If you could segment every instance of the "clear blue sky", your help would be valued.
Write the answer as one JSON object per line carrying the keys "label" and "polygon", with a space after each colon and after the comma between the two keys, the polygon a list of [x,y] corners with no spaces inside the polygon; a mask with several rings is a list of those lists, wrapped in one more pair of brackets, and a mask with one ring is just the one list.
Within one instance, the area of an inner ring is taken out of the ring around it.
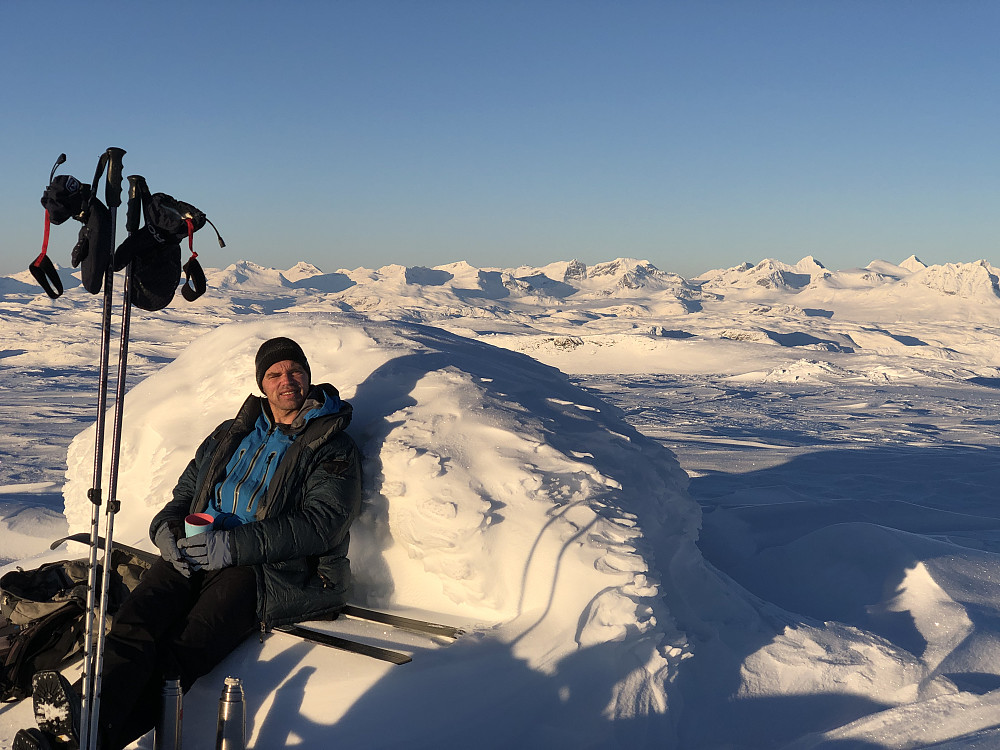
{"label": "clear blue sky", "polygon": [[[230,247],[220,251],[206,233],[195,243],[204,265],[220,267],[242,258],[283,269],[302,259],[328,270],[395,263],[430,266],[464,259],[475,265],[509,266],[578,258],[590,263],[622,256],[643,258],[684,276],[771,256],[791,263],[810,253],[834,269],[917,255],[928,263],[985,259],[1000,264],[1000,4],[992,0],[840,0],[636,2],[607,0],[328,0],[324,2],[39,2],[0,0],[0,273],[23,271],[40,247],[44,214],[38,200],[59,152],[70,158],[61,170],[90,181],[99,153],[112,144],[126,149],[125,172],[144,174],[151,187],[198,205],[217,223]],[[79,224],[53,227],[51,255],[67,265]]]}

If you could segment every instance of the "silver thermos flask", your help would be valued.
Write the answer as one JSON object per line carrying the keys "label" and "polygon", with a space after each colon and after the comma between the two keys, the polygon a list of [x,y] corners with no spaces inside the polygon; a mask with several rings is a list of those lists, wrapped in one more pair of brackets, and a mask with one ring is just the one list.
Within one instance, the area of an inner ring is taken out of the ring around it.
{"label": "silver thermos flask", "polygon": [[181,750],[181,734],[183,711],[183,697],[179,679],[165,679],[161,697],[161,709],[159,721],[154,730],[154,750]]}
{"label": "silver thermos flask", "polygon": [[245,750],[246,743],[245,730],[245,713],[244,694],[240,678],[227,677],[224,686],[220,700],[217,729],[216,750]]}

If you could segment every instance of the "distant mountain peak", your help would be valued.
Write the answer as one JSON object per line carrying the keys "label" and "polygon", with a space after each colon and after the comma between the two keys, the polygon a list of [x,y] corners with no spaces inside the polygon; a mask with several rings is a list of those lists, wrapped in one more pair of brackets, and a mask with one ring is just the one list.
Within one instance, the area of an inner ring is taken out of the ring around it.
{"label": "distant mountain peak", "polygon": [[929,267],[925,264],[915,255],[911,255],[899,264],[900,267],[912,272],[920,271]]}
{"label": "distant mountain peak", "polygon": [[294,283],[303,279],[315,276],[323,275],[323,271],[314,265],[303,261],[300,261],[286,271],[281,272],[284,277],[290,282]]}
{"label": "distant mountain peak", "polygon": [[209,277],[209,287],[228,289],[236,287],[274,287],[289,287],[290,283],[283,273],[275,269],[265,267],[251,261],[241,260]]}
{"label": "distant mountain peak", "polygon": [[826,267],[812,255],[808,255],[801,259],[794,267],[795,270],[805,273],[822,273],[827,271]]}

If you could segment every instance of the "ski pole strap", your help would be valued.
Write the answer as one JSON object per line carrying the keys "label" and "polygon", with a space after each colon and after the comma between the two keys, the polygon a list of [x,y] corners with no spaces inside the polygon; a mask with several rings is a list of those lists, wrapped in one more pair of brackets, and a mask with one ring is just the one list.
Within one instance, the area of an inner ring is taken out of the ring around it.
{"label": "ski pole strap", "polygon": [[[134,199],[141,209],[143,222],[152,229],[151,214],[150,209],[151,195],[148,184],[143,176],[139,175],[129,176],[130,188],[130,205]],[[134,222],[137,230],[138,228],[138,217]]]}
{"label": "ski pole strap", "polygon": [[29,266],[29,271],[50,298],[57,299],[63,292],[63,286],[53,263],[47,256],[47,250],[49,239],[51,221],[49,211],[45,210],[45,223],[43,241],[41,252]]}
{"label": "ski pole strap", "polygon": [[40,256],[46,256],[49,242],[50,234],[51,219],[49,211],[46,209],[44,213],[44,227],[43,242]]}
{"label": "ski pole strap", "polygon": [[104,151],[99,158],[98,164],[96,169],[94,178],[92,182],[92,190],[91,195],[96,197],[98,184],[104,173],[106,168],[107,168],[110,156],[108,151]]}

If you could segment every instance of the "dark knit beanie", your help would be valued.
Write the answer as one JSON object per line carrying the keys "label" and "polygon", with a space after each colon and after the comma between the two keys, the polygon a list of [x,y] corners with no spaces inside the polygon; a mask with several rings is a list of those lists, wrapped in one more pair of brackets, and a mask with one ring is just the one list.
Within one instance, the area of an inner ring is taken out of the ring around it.
{"label": "dark knit beanie", "polygon": [[268,369],[277,362],[288,360],[296,362],[302,366],[311,382],[311,372],[308,362],[302,349],[295,341],[285,337],[277,337],[264,342],[258,350],[255,358],[256,380],[259,387],[263,390],[262,385],[263,378]]}

